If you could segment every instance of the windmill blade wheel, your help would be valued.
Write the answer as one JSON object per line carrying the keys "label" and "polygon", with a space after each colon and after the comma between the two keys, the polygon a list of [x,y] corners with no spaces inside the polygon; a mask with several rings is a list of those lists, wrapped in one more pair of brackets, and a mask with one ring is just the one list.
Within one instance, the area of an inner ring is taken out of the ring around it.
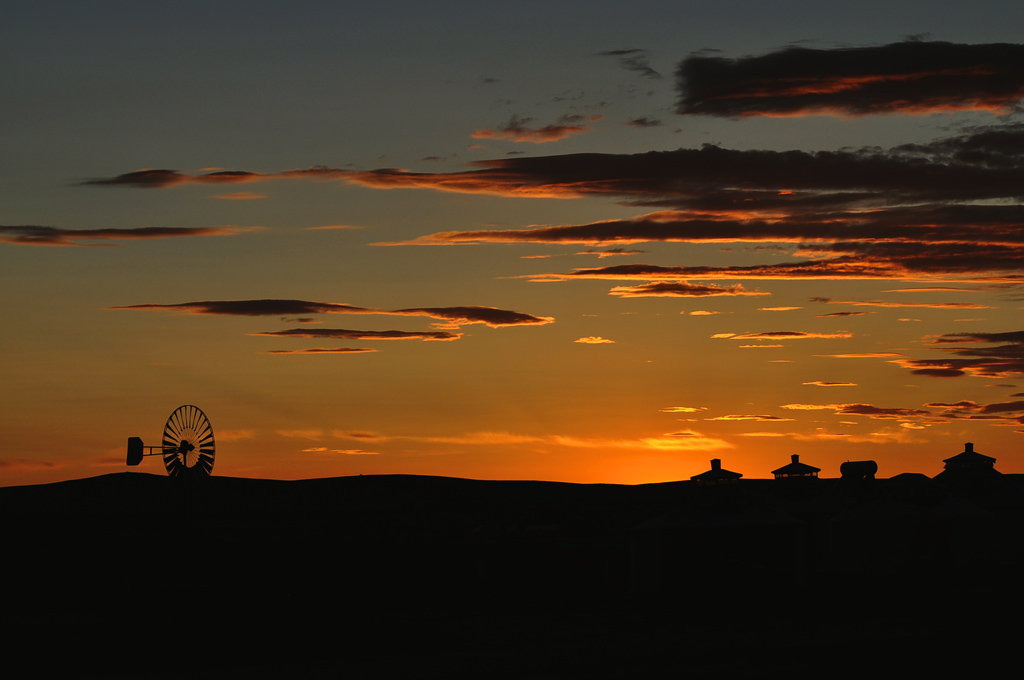
{"label": "windmill blade wheel", "polygon": [[206,415],[197,407],[190,405],[185,405],[176,409],[169,418],[163,431],[162,444],[163,461],[170,477],[206,477],[212,473],[215,457],[215,443],[213,429]]}

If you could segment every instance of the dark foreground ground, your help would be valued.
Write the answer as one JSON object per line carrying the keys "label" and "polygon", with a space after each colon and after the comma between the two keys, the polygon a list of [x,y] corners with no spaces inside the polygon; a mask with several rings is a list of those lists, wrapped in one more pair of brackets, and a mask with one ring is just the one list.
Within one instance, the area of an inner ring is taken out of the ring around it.
{"label": "dark foreground ground", "polygon": [[4,659],[17,677],[252,678],[302,677],[415,678],[720,677],[880,673],[944,671],[982,673],[1019,669],[1024,620],[1022,501],[1016,480],[1002,479],[997,500],[952,494],[919,476],[837,493],[825,479],[811,492],[779,495],[773,482],[750,480],[730,490],[697,489],[688,482],[635,486],[483,481],[407,476],[373,476],[285,482],[213,477],[191,488],[161,475],[123,473],[49,485],[0,488]]}

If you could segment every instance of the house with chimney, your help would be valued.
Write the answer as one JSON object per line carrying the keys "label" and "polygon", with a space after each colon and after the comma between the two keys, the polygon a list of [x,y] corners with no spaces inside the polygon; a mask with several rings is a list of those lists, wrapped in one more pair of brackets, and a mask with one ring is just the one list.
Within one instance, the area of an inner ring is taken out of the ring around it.
{"label": "house with chimney", "polygon": [[795,480],[818,479],[819,468],[799,462],[799,454],[792,454],[790,463],[771,472],[776,480]]}
{"label": "house with chimney", "polygon": [[711,469],[702,473],[691,476],[691,480],[702,486],[711,486],[727,484],[734,484],[743,476],[742,473],[733,472],[722,468],[720,459],[711,459]]}

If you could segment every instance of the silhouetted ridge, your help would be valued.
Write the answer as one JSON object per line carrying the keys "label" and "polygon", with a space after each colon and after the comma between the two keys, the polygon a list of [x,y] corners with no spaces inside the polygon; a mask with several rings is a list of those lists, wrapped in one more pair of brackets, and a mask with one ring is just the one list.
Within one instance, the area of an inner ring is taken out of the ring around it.
{"label": "silhouetted ridge", "polygon": [[[1000,630],[982,624],[993,601],[1006,611],[1020,611],[1024,496],[1017,475],[1002,475],[987,463],[980,468],[951,466],[933,480],[915,473],[875,479],[864,464],[840,480],[797,476],[703,484],[696,480],[634,486],[380,475],[289,481],[209,477],[198,485],[156,474],[122,473],[46,485],[0,488],[9,589],[4,611],[11,646],[33,656],[44,672],[82,677],[278,677],[289,674],[419,677],[431,663],[485,677],[525,677],[542,668],[559,675],[644,675],[693,656],[686,667],[698,677],[717,668],[712,652],[729,659],[732,648],[761,649],[761,655],[736,657],[732,669],[745,674],[791,663],[772,652],[793,639],[786,631],[801,630],[807,658],[830,663],[848,652],[851,627],[870,638],[857,644],[929,665],[968,657],[985,630],[985,645],[1017,649]],[[925,654],[944,631],[956,631],[960,646],[943,656]],[[210,645],[177,646],[173,636],[193,639],[200,630]]]}

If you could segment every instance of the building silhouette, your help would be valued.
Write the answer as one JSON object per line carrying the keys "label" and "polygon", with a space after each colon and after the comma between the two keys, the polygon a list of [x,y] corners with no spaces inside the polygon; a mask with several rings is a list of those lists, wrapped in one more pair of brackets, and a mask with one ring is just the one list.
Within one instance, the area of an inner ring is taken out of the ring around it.
{"label": "building silhouette", "polygon": [[711,486],[736,483],[743,475],[739,473],[723,469],[721,463],[720,459],[711,459],[711,469],[702,473],[692,476],[691,480],[702,486]]}
{"label": "building silhouette", "polygon": [[772,471],[776,480],[787,480],[817,478],[821,468],[815,467],[799,462],[799,454],[792,454],[790,463],[782,467]]}
{"label": "building silhouette", "polygon": [[801,462],[794,453],[789,463],[772,471],[773,480],[740,480],[743,474],[723,469],[719,459],[711,460],[712,469],[691,477],[694,487],[688,492],[681,492],[675,507],[636,526],[631,534],[633,590],[637,592],[670,591],[697,578],[720,582],[729,575],[750,583],[797,584],[810,573],[851,574],[889,574],[922,571],[923,578],[978,569],[998,559],[1024,557],[1024,548],[1016,538],[1024,525],[1024,487],[995,469],[996,459],[979,453],[969,441],[963,452],[944,460],[945,469],[933,478],[917,473],[901,473],[887,479],[875,477],[879,469],[875,461],[848,461],[842,464],[840,479],[821,479],[820,468]]}

